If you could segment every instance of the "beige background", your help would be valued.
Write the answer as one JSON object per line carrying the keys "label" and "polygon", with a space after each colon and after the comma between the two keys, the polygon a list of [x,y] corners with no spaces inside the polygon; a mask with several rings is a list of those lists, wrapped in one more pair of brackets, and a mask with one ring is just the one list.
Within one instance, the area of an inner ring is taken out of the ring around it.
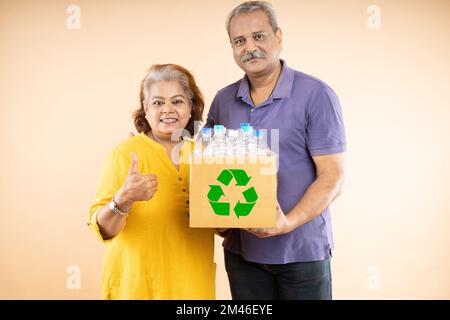
{"label": "beige background", "polygon": [[[73,2],[56,1],[0,1],[0,134],[1,146],[0,169],[0,298],[7,299],[98,299],[104,248],[88,230],[85,221],[95,190],[100,169],[107,152],[133,129],[130,112],[137,106],[139,83],[147,68],[154,63],[176,62],[193,71],[209,105],[216,91],[241,77],[242,73],[234,63],[224,27],[225,16],[240,1],[75,1],[81,7],[81,30],[68,30],[66,8]],[[404,0],[288,1],[274,1],[284,38],[283,57],[290,66],[323,79],[337,92],[343,108],[348,138],[348,176],[344,194],[332,206],[336,247],[333,260],[333,292],[336,299],[383,299],[450,299],[450,206],[448,201],[450,186],[450,130],[449,1]],[[219,241],[217,241],[217,298],[230,298]],[[72,291],[66,287],[69,265],[79,266],[81,271],[81,289]],[[381,30],[369,30],[367,9],[373,3],[381,8]]]}

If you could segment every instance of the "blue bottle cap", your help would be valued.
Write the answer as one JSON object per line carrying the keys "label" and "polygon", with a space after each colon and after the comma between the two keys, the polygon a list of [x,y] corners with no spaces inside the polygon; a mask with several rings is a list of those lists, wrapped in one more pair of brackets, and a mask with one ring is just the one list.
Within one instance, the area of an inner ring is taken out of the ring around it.
{"label": "blue bottle cap", "polygon": [[217,133],[225,133],[225,127],[222,125],[214,125],[214,132]]}
{"label": "blue bottle cap", "polygon": [[255,130],[254,133],[255,137],[260,138],[262,138],[264,136],[264,132],[263,131],[258,129],[259,130]]}

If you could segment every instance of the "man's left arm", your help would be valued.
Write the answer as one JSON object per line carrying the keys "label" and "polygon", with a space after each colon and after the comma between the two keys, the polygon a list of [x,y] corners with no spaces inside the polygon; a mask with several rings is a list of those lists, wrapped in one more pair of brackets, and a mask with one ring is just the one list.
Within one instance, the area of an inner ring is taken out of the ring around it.
{"label": "man's left arm", "polygon": [[271,228],[245,229],[261,238],[274,236],[290,232],[312,220],[318,216],[342,193],[345,176],[345,153],[336,153],[338,154],[321,155],[312,157],[316,167],[316,179],[309,187],[304,195],[294,207],[285,215],[278,206],[277,211],[277,223],[275,227]]}
{"label": "man's left arm", "polygon": [[322,86],[313,96],[311,103],[306,106],[306,117],[307,121],[305,133],[306,143],[310,154],[316,166],[316,178],[296,205],[285,216],[278,205],[277,212],[276,226],[272,228],[258,229],[249,229],[259,237],[267,237],[287,233],[305,224],[320,215],[342,191],[344,179],[344,154],[346,147],[345,131],[342,113],[338,98],[334,91],[328,86]]}

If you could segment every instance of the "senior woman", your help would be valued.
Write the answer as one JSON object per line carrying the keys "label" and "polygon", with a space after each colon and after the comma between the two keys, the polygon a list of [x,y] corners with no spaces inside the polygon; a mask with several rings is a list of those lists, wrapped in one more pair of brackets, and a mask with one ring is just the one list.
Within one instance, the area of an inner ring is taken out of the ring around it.
{"label": "senior woman", "polygon": [[152,66],[142,82],[140,93],[140,107],[134,114],[134,124],[139,134],[120,143],[109,155],[103,168],[97,193],[89,214],[89,224],[103,243],[108,243],[101,283],[103,299],[215,299],[215,265],[213,261],[214,229],[191,229],[188,222],[189,212],[189,168],[190,142],[172,138],[181,130],[186,129],[193,135],[195,121],[201,121],[204,101],[192,75],[183,67],[172,64]]}

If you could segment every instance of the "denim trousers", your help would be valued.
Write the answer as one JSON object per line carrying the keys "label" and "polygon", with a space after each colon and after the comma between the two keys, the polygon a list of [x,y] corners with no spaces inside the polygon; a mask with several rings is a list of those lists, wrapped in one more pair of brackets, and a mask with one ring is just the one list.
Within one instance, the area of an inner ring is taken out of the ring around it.
{"label": "denim trousers", "polygon": [[264,264],[246,261],[241,255],[235,254],[225,250],[224,254],[225,260],[225,265],[228,276],[232,297],[235,300],[332,300],[332,294],[330,260],[328,259],[319,261],[305,262],[299,262],[283,264]]}

